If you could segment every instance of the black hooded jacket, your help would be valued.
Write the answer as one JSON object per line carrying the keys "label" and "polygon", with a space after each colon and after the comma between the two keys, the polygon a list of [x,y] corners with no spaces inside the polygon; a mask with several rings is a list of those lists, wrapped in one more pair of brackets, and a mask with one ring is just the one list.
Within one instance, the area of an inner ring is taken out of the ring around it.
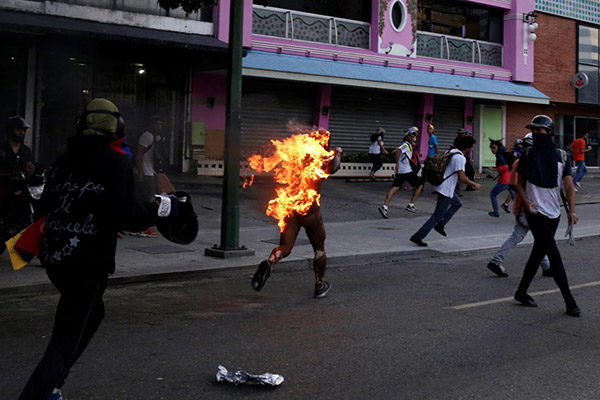
{"label": "black hooded jacket", "polygon": [[102,136],[77,136],[69,140],[67,152],[58,158],[50,172],[40,204],[40,215],[47,215],[42,246],[39,258],[46,268],[72,268],[85,273],[113,273],[115,269],[115,257],[117,234],[121,230],[136,231],[142,230],[155,223],[157,214],[157,205],[151,202],[140,203],[135,200],[133,172],[129,159],[108,146],[109,140]]}

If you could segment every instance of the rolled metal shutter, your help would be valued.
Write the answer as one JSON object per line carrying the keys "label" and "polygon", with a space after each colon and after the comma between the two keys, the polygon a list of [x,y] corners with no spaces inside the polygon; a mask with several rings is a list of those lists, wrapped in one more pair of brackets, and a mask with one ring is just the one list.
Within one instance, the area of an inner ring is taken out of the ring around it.
{"label": "rolled metal shutter", "polygon": [[398,146],[401,142],[406,130],[417,123],[417,108],[419,101],[419,95],[413,93],[370,89],[342,86],[333,86],[329,128],[332,134],[332,146],[341,146],[345,152],[367,152],[370,144],[370,136],[380,126],[387,130],[384,139],[385,147],[390,149]]}
{"label": "rolled metal shutter", "polygon": [[440,152],[444,152],[450,149],[459,129],[464,127],[464,98],[448,96],[441,96],[435,95],[434,100],[433,123],[438,141],[438,148]]}
{"label": "rolled metal shutter", "polygon": [[241,132],[241,143],[242,155],[245,156],[257,151],[263,147],[269,144],[270,139],[280,139],[286,137],[295,132],[290,132],[288,125],[292,120],[299,125],[312,127],[313,121],[313,114],[316,92],[314,84],[251,78],[244,78],[242,89]]}

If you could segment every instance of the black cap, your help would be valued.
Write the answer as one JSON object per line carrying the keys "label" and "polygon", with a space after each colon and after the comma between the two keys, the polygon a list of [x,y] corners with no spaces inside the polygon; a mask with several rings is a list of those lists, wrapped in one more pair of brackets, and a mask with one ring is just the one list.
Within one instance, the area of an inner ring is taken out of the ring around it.
{"label": "black cap", "polygon": [[10,116],[7,121],[7,125],[9,129],[10,130],[17,129],[28,129],[31,127],[25,120],[25,119],[19,116]]}

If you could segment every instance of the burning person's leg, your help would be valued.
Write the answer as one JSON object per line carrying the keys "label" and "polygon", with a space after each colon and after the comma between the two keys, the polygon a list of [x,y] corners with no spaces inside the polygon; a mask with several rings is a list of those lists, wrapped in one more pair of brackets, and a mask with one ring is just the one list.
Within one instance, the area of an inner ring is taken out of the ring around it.
{"label": "burning person's leg", "polygon": [[310,216],[310,219],[305,226],[306,233],[313,248],[314,254],[313,267],[315,275],[315,297],[318,298],[324,297],[330,289],[330,284],[324,278],[327,260],[325,249],[325,245],[326,233],[320,210],[318,212]]}
{"label": "burning person's leg", "polygon": [[257,291],[261,290],[269,277],[272,267],[281,260],[289,255],[295,243],[300,227],[296,216],[288,219],[283,232],[281,232],[280,239],[280,245],[274,249],[272,251],[268,259],[261,262],[257,270],[252,278],[252,287]]}

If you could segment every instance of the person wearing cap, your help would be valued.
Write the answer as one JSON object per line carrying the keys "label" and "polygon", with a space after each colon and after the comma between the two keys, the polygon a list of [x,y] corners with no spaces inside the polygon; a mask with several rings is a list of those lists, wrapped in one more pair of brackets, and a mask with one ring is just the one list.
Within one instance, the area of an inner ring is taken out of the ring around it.
{"label": "person wearing cap", "polygon": [[[505,241],[487,264],[487,268],[499,277],[508,277],[506,270],[502,264],[507,253],[524,239],[529,230],[521,198],[516,192],[512,211],[516,219],[513,231],[509,238]],[[519,159],[516,159],[512,166],[510,174],[509,185],[514,190],[518,182],[519,176],[517,169]],[[521,142],[519,155],[529,148],[533,147],[533,137],[532,133],[527,133]],[[540,264],[543,272],[543,276],[552,276],[550,270],[550,265],[547,256],[546,255]]]}
{"label": "person wearing cap", "polygon": [[393,197],[399,190],[406,181],[409,184],[414,188],[412,197],[405,209],[410,212],[416,213],[417,209],[415,203],[421,193],[424,186],[423,179],[417,176],[417,172],[418,158],[415,150],[415,146],[419,129],[413,126],[409,128],[405,136],[402,144],[397,148],[392,151],[396,156],[396,164],[394,177],[394,181],[386,196],[383,205],[377,209],[384,218],[389,218],[388,208]]}
{"label": "person wearing cap", "polygon": [[31,126],[21,116],[10,116],[7,121],[7,135],[6,140],[0,143],[0,151],[3,156],[2,169],[9,168],[14,168],[27,173],[30,177],[35,171],[35,166],[32,162],[33,159],[31,150],[24,142],[27,131]]}
{"label": "person wearing cap", "polygon": [[378,127],[376,133],[371,135],[371,143],[369,147],[368,152],[369,159],[372,164],[371,170],[368,175],[374,180],[376,179],[375,174],[383,165],[381,153],[388,154],[388,151],[385,149],[383,140],[386,130],[382,127]]}
{"label": "person wearing cap", "polygon": [[102,298],[107,285],[108,275],[115,272],[115,256],[118,233],[123,230],[141,230],[156,223],[159,218],[177,217],[177,202],[170,197],[143,202],[135,201],[134,178],[130,161],[120,143],[124,138],[124,122],[116,105],[106,99],[95,98],[86,106],[79,120],[76,135],[68,140],[66,152],[57,159],[51,169],[40,202],[40,214],[46,218],[39,258],[50,280],[60,293],[52,334],[43,357],[29,379],[19,399],[62,399],[60,391],[71,368],[85,349],[104,318],[104,304]]}
{"label": "person wearing cap", "polygon": [[521,280],[513,298],[524,306],[537,307],[537,303],[527,292],[530,285],[544,256],[547,255],[550,263],[550,270],[566,304],[566,313],[571,316],[579,316],[581,312],[570,290],[562,259],[554,238],[559,222],[561,212],[560,208],[561,190],[562,186],[568,207],[568,224],[575,224],[579,221],[575,211],[575,193],[571,171],[571,162],[565,151],[557,148],[553,140],[553,124],[552,119],[545,115],[536,115],[526,127],[531,130],[533,138],[533,146],[522,155],[516,170],[519,174],[519,178],[516,190],[522,202],[526,220],[534,238],[533,248],[525,266]]}

